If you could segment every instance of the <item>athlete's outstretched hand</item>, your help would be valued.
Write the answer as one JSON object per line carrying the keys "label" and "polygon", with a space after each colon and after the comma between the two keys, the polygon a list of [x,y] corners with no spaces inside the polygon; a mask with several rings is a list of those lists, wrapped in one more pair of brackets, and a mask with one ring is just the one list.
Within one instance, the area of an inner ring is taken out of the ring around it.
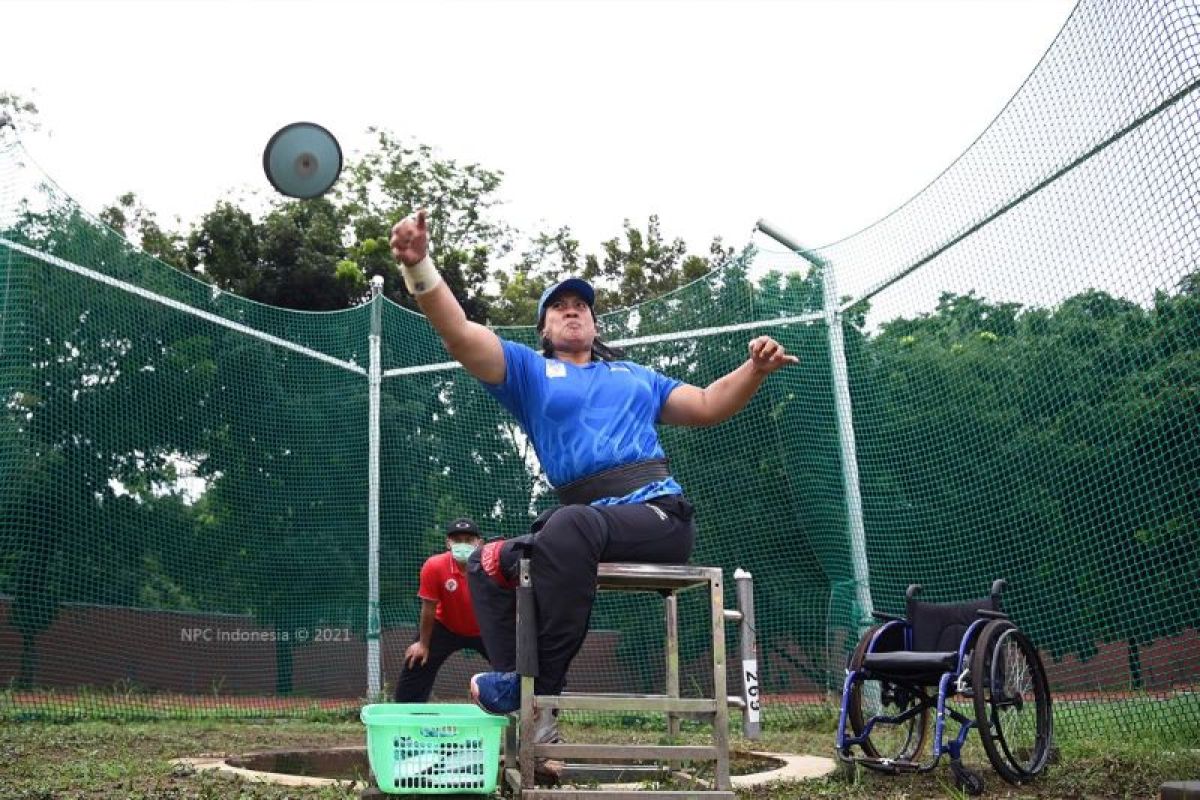
{"label": "athlete's outstretched hand", "polygon": [[393,227],[390,239],[391,251],[395,259],[407,266],[413,266],[425,258],[428,253],[428,237],[427,212],[423,208],[413,215],[404,218]]}
{"label": "athlete's outstretched hand", "polygon": [[769,374],[786,365],[798,363],[799,357],[786,353],[785,348],[772,338],[768,336],[761,336],[756,338],[749,343],[749,352],[754,368],[762,374]]}

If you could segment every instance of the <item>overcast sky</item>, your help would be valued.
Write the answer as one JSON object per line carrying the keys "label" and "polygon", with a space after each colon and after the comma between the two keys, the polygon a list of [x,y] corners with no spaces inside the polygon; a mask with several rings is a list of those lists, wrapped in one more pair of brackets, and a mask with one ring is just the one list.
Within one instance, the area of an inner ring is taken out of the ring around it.
{"label": "overcast sky", "polygon": [[831,243],[868,225],[901,204],[939,174],[982,132],[1032,70],[1070,14],[1074,0],[732,0],[391,2],[246,0],[236,2],[1,0],[0,91],[16,92],[38,103],[42,130],[22,136],[33,157],[64,189],[93,213],[125,191],[134,191],[167,225],[192,223],[221,197],[270,193],[261,169],[262,148],[275,129],[295,120],[311,120],[330,128],[350,155],[367,145],[366,127],[375,125],[436,147],[442,156],[505,172],[503,218],[526,232],[569,224],[589,251],[620,231],[622,220],[660,215],[666,235],[684,237],[693,252],[703,252],[714,234],[738,248],[748,241],[754,221],[764,216],[811,247]]}

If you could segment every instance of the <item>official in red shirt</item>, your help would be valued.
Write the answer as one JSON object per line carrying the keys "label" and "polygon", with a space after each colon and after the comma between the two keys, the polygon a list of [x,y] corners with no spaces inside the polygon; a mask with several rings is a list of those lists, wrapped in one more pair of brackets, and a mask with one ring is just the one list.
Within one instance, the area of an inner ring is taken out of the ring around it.
{"label": "official in red shirt", "polygon": [[486,659],[486,653],[472,606],[471,597],[463,568],[470,554],[480,545],[482,540],[478,526],[470,518],[460,518],[450,523],[446,531],[446,551],[428,558],[421,569],[418,595],[422,602],[418,637],[407,649],[395,693],[395,701],[399,703],[428,702],[440,666],[453,653],[466,648],[472,649]]}

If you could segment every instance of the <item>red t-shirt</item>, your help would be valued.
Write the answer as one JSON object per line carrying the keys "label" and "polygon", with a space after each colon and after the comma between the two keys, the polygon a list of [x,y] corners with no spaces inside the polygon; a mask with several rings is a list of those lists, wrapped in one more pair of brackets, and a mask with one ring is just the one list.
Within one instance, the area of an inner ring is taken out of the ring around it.
{"label": "red t-shirt", "polygon": [[436,602],[435,618],[449,630],[462,636],[479,636],[480,632],[474,613],[466,576],[450,552],[446,551],[427,559],[421,570],[418,596],[422,599]]}

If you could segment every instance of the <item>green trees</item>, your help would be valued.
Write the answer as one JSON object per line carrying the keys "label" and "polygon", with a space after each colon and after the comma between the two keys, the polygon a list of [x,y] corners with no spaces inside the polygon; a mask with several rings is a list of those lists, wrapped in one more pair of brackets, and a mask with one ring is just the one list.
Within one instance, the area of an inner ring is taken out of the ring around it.
{"label": "green trees", "polygon": [[[38,641],[66,603],[79,602],[246,615],[269,629],[290,630],[323,622],[363,632],[365,625],[366,383],[360,378],[24,256],[4,258],[3,381],[6,404],[0,427],[0,592],[13,596],[10,620],[23,637],[18,683],[37,682]],[[166,230],[141,200],[129,192],[101,212],[101,221],[128,239],[113,235],[51,192],[42,211],[27,210],[4,236],[169,299],[365,365],[367,276],[380,273],[393,297],[408,305],[386,242],[393,219],[426,204],[434,218],[435,246],[445,278],[474,317],[486,319],[493,303],[526,324],[543,284],[527,284],[500,300],[487,284],[496,257],[509,249],[514,234],[491,217],[500,173],[437,158],[428,147],[408,147],[380,132],[377,148],[351,167],[341,193],[310,201],[278,203],[259,219],[230,201],[220,202],[187,234]],[[462,423],[489,415],[492,403],[460,375],[446,374],[414,393],[397,380],[385,386],[384,599],[395,620],[410,597],[419,561],[438,546],[437,519],[494,508],[493,529],[512,528],[527,513],[535,468],[511,426],[476,427]],[[415,341],[435,360],[441,347],[426,331],[397,345],[386,345],[391,365],[406,364]],[[276,648],[276,690],[293,689],[293,641]],[[337,320],[281,314],[271,308],[347,311]],[[385,329],[412,324],[412,317],[388,311]],[[483,484],[498,491],[483,509],[476,494]]]}
{"label": "green trees", "polygon": [[489,303],[484,288],[496,258],[509,250],[512,233],[492,216],[501,174],[438,157],[430,146],[404,144],[385,131],[376,131],[376,147],[348,165],[336,191],[322,198],[303,201],[277,201],[260,220],[229,200],[221,200],[186,234],[165,234],[128,194],[105,212],[104,219],[118,229],[140,234],[143,249],[221,288],[271,306],[314,311],[348,308],[366,299],[368,278],[378,274],[385,278],[385,294],[402,304],[416,307],[405,293],[387,244],[391,226],[399,218],[425,205],[432,216],[433,247],[446,280],[474,319],[487,319]]}
{"label": "green trees", "polygon": [[[13,596],[10,620],[22,636],[21,683],[37,679],[37,642],[64,603],[73,601],[249,615],[258,625],[285,630],[321,622],[365,628],[367,388],[365,378],[23,256],[0,258],[3,287],[0,442],[0,592]],[[1141,647],[1196,625],[1200,598],[1200,441],[1200,280],[1194,273],[1146,304],[1088,290],[1046,309],[949,293],[933,308],[867,328],[865,308],[847,318],[845,329],[873,593],[878,604],[895,612],[905,584],[921,581],[943,597],[977,594],[997,575],[1012,581],[1011,609],[1053,655],[1091,657],[1102,642],[1127,643],[1131,683],[1144,680]],[[566,225],[523,239],[497,216],[501,173],[455,162],[380,132],[374,149],[349,167],[340,191],[320,200],[278,203],[259,218],[231,202],[219,202],[187,233],[169,231],[133,194],[120,197],[100,217],[135,243],[120,241],[65,204],[27,214],[4,236],[202,310],[363,366],[368,332],[367,279],[382,274],[387,295],[411,308],[388,250],[390,224],[419,205],[430,207],[438,259],[449,284],[473,318],[496,325],[529,325],[544,286],[570,273],[597,284],[606,338],[625,339],[814,312],[823,298],[820,274],[773,274],[754,280],[718,239],[699,256],[650,217],[643,228],[628,221],[597,253],[587,253]],[[826,330],[818,323],[636,345],[629,357],[701,386],[741,363],[747,338],[770,332],[803,357],[802,365],[774,376],[745,412],[715,430],[663,430],[664,446],[700,512],[703,527],[695,561],[751,569],[758,587],[760,646],[775,668],[820,683],[829,666],[813,654],[837,649],[828,632],[858,622],[839,618],[853,587]],[[491,535],[515,535],[550,499],[524,439],[474,381],[445,370],[388,376],[383,382],[382,595],[386,623],[412,622],[419,561],[440,546],[439,522],[462,513],[477,517]],[[388,303],[383,314],[383,354],[387,369],[433,364],[446,358],[425,321]],[[295,688],[294,642],[275,651],[276,690]],[[602,626],[636,626],[645,608],[597,609]],[[621,644],[645,664],[644,637]],[[318,316],[284,313],[277,308],[341,312]],[[691,630],[686,646],[701,647],[704,636]]]}
{"label": "green trees", "polygon": [[360,270],[347,267],[343,235],[347,220],[345,212],[326,199],[289,202],[277,206],[260,222],[254,221],[248,213],[224,201],[204,216],[199,225],[188,237],[187,265],[193,270],[212,280],[217,286],[256,301],[279,307],[316,311],[345,308],[362,299],[366,289],[366,278]]}
{"label": "green trees", "polygon": [[[178,455],[197,451],[198,419],[152,413],[155,408],[187,405],[205,386],[205,372],[193,369],[181,343],[169,330],[165,308],[125,303],[117,291],[24,256],[6,258],[2,372],[7,402],[0,455],[0,511],[5,571],[0,586],[13,595],[13,623],[23,636],[19,683],[28,684],[35,678],[37,636],[52,623],[62,603],[80,601],[135,605],[151,582],[142,568],[153,553],[142,548],[143,532],[168,517]],[[5,236],[66,259],[121,265],[117,272],[151,286],[161,279],[161,267],[66,205],[52,203],[45,212],[28,214]]]}
{"label": "green trees", "polygon": [[338,191],[352,231],[349,257],[366,275],[384,275],[386,295],[413,309],[416,304],[400,290],[401,282],[387,245],[392,224],[423,206],[430,213],[430,244],[444,279],[472,319],[488,320],[489,300],[485,287],[497,260],[511,249],[513,232],[495,216],[502,174],[474,164],[461,164],[454,160],[439,158],[428,145],[407,145],[388,132],[376,129],[376,147],[346,169],[345,187]]}
{"label": "green trees", "polygon": [[689,254],[682,239],[666,240],[658,216],[650,216],[644,230],[625,220],[620,235],[603,242],[601,254],[583,254],[569,226],[534,233],[524,240],[498,217],[500,172],[443,158],[427,145],[405,143],[387,131],[375,129],[375,147],[349,163],[334,193],[307,202],[279,200],[260,219],[228,199],[219,201],[186,233],[165,229],[142,201],[127,192],[102,211],[100,219],[140,246],[142,251],[229,292],[272,306],[315,311],[348,308],[366,300],[368,279],[376,275],[384,277],[384,295],[413,310],[417,305],[406,293],[387,244],[392,223],[424,206],[431,216],[431,246],[442,274],[471,319],[496,325],[530,324],[541,289],[567,274],[580,274],[599,286],[601,309],[622,308],[662,294],[702,276],[733,254],[716,238],[705,255]]}
{"label": "green trees", "polygon": [[1200,442],[1200,403],[1196,402],[1199,308],[1186,280],[1176,295],[1160,294],[1149,308],[1096,291],[1080,293],[1053,309],[1023,309],[1012,303],[990,303],[973,296],[944,295],[935,313],[888,323],[863,354],[869,365],[854,392],[872,571],[883,589],[876,597],[899,598],[905,583],[924,582],[949,596],[981,593],[992,577],[1006,576],[1015,588],[1010,604],[1037,642],[1058,657],[1071,652],[1088,659],[1101,642],[1126,641],[1130,651],[1130,682],[1141,685],[1138,646],[1197,625],[1200,589],[1193,578],[1200,566],[1200,506],[1195,479]]}
{"label": "green trees", "polygon": [[140,246],[143,252],[177,269],[186,269],[186,254],[183,238],[180,234],[163,229],[158,222],[156,214],[145,206],[131,191],[122,195],[111,205],[103,209],[99,214],[100,220],[121,234],[129,241]]}
{"label": "green trees", "polygon": [[685,284],[700,278],[732,256],[732,250],[724,248],[719,237],[712,244],[709,258],[687,254],[687,244],[678,237],[668,242],[663,237],[658,215],[651,215],[644,232],[625,219],[621,236],[604,241],[602,257],[587,255],[581,277],[600,286],[598,304],[605,309],[625,308],[649,299],[661,296]]}

